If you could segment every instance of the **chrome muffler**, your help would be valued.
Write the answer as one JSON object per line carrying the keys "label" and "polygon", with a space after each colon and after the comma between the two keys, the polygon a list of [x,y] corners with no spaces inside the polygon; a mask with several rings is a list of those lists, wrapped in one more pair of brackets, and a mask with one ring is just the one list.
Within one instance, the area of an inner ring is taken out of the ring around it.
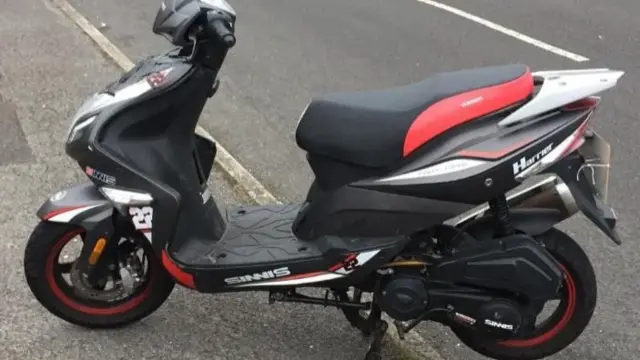
{"label": "chrome muffler", "polygon": [[[567,185],[557,176],[551,176],[530,185],[526,185],[506,196],[510,209],[537,208],[541,208],[554,209],[560,211],[564,220],[575,214],[579,209],[571,192]],[[490,209],[488,204],[475,208],[452,221],[451,225],[458,227],[464,226],[472,221],[483,217],[488,214]]]}

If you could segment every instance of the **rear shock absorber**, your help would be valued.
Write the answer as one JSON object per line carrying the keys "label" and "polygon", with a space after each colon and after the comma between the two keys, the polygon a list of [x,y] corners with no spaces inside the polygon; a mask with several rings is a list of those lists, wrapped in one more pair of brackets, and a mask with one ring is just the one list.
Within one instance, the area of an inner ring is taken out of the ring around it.
{"label": "rear shock absorber", "polygon": [[496,234],[498,237],[502,237],[514,234],[515,231],[510,221],[509,212],[509,205],[506,198],[504,194],[489,201],[489,205],[496,222],[495,224],[496,228]]}

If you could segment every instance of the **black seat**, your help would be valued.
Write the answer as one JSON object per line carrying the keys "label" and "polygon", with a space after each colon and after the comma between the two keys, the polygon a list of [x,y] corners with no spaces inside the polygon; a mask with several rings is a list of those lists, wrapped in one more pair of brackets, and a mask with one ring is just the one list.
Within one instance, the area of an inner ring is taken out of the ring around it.
{"label": "black seat", "polygon": [[503,66],[488,67],[436,74],[420,82],[390,89],[344,93],[333,93],[314,98],[301,118],[296,133],[296,140],[299,146],[311,154],[316,154],[357,165],[374,168],[387,167],[402,159],[405,137],[413,121],[429,106],[443,99],[472,90],[488,87],[505,83],[521,77],[530,71],[525,65],[516,64]]}

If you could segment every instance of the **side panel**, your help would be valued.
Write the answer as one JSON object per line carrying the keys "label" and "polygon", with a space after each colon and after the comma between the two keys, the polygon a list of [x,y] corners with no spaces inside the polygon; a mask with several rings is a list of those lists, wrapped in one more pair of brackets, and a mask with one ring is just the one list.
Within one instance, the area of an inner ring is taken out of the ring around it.
{"label": "side panel", "polygon": [[[534,165],[545,155],[557,148],[584,123],[591,110],[566,110],[549,114],[521,125],[502,130],[494,130],[492,135],[482,128],[489,126],[497,128],[486,119],[474,141],[473,131],[460,134],[468,140],[462,147],[448,147],[449,153],[441,158],[432,160],[430,164],[425,164],[425,158],[433,159],[432,154],[417,154],[403,168],[382,178],[372,178],[356,182],[335,191],[326,192],[303,210],[295,223],[296,236],[309,239],[328,234],[346,236],[382,236],[394,234],[408,235],[446,221],[521,185],[515,176]],[[555,214],[545,214],[546,224],[556,220]],[[434,154],[444,150],[433,149]],[[533,224],[521,224],[528,228]]]}
{"label": "side panel", "polygon": [[[347,287],[367,279],[373,271],[396,256],[406,244],[406,241],[386,238],[367,250],[347,253],[330,257],[322,256],[278,263],[248,266],[212,266],[194,269],[190,267],[187,272],[165,265],[176,279],[186,279],[188,284],[192,280],[195,287],[198,291],[208,293],[266,290],[278,287],[285,289],[293,287],[314,287],[318,286],[336,288]],[[369,240],[367,244],[372,245],[374,241]],[[170,263],[177,267],[176,263]]]}
{"label": "side panel", "polygon": [[353,182],[364,179],[381,176],[389,172],[385,169],[380,169],[368,168],[343,162],[316,154],[307,154],[307,160],[316,178],[315,182],[319,187],[325,191],[334,190]]}
{"label": "side panel", "polygon": [[324,235],[332,235],[344,237],[380,237],[412,234],[472,209],[472,205],[388,193],[348,186],[345,186],[337,190],[324,193],[323,196],[317,197],[300,212],[293,226],[295,235],[299,238],[308,240],[317,238]]}
{"label": "side panel", "polygon": [[[414,165],[410,164],[384,178],[356,182],[353,186],[380,191],[435,200],[474,204],[481,204],[520,185],[519,181],[515,179],[515,175],[530,167],[556,148],[582,124],[590,111],[568,111],[550,114],[536,121],[531,121],[506,133],[495,132],[493,137],[481,139],[456,152],[418,168]],[[425,163],[419,158],[414,158],[415,163]]]}

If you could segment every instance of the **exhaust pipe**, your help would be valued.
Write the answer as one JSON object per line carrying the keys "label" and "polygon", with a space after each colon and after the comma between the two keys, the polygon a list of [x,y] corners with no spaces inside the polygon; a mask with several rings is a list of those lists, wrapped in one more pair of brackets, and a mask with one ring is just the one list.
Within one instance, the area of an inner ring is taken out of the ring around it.
{"label": "exhaust pipe", "polygon": [[[579,211],[576,202],[567,185],[561,179],[556,176],[550,176],[534,184],[525,187],[506,196],[509,207],[513,209],[534,208],[541,208],[554,209],[560,211],[564,220],[570,217]],[[488,204],[481,207],[476,208],[467,213],[462,215],[459,219],[453,221],[453,226],[460,227],[467,225],[471,221],[481,218],[488,214],[490,209]]]}

